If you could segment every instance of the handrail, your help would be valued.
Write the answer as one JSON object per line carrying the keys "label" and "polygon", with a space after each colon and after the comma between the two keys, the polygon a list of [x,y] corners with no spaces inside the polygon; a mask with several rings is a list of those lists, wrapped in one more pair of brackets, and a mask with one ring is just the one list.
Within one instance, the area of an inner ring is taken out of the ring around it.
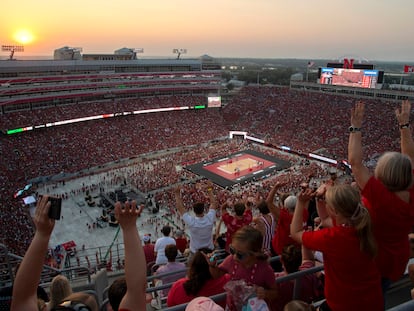
{"label": "handrail", "polygon": [[287,274],[287,275],[276,278],[276,283],[281,283],[287,281],[293,280],[301,277],[305,275],[318,272],[324,269],[324,267],[322,264],[321,266],[317,266],[313,267]]}
{"label": "handrail", "polygon": [[[300,287],[300,280],[302,276],[315,273],[324,269],[323,265],[318,266],[303,270],[288,274],[288,275],[276,278],[275,281],[277,283],[287,282],[288,281],[295,280],[294,288],[293,293],[293,299],[298,298],[299,292],[300,291],[295,288]],[[147,288],[145,292],[150,293],[160,290],[166,289],[171,287],[174,282],[172,283],[168,283],[153,287]],[[183,311],[187,305],[187,304],[183,304],[167,308],[163,308],[164,311]],[[224,291],[224,293],[219,294],[209,297],[217,302],[225,298],[227,294]],[[279,255],[271,258],[274,260],[279,259]],[[170,274],[172,273],[167,273]]]}
{"label": "handrail", "polygon": [[147,277],[147,281],[151,281],[155,279],[160,279],[166,276],[168,276],[172,275],[177,274],[188,271],[188,268],[183,268],[185,269],[180,269],[169,272],[162,273],[158,274],[154,274],[150,276]]}
{"label": "handrail", "polygon": [[[91,283],[91,273],[90,269],[85,266],[81,266],[61,269],[58,269],[47,265],[43,265],[43,269],[42,273],[46,272],[47,271],[53,274],[57,274],[68,273],[69,275],[73,272],[84,272],[86,277],[87,277],[88,283]],[[4,246],[6,245],[0,243],[0,249],[4,251],[4,255],[6,259],[6,263],[8,267],[9,272],[10,282],[13,283],[14,279],[14,277],[10,261],[9,259],[12,258],[17,260],[18,261],[22,261],[24,257],[9,252],[7,246]],[[68,277],[71,281],[75,281],[76,280],[70,277]],[[45,282],[41,284],[44,284],[48,282]]]}

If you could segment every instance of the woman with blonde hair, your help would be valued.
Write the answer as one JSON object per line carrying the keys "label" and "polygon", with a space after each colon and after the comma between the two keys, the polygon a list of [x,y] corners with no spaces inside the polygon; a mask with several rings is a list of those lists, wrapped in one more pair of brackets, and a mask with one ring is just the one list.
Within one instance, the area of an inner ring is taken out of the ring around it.
{"label": "woman with blonde hair", "polygon": [[303,231],[303,210],[308,206],[310,199],[315,195],[312,189],[305,189],[300,192],[291,226],[291,234],[293,239],[303,244],[306,248],[322,252],[324,260],[325,280],[325,293],[326,301],[321,305],[320,310],[333,310],[337,311],[354,310],[384,310],[382,295],[380,274],[375,264],[374,259],[377,250],[375,240],[371,231],[371,221],[369,213],[361,203],[359,191],[350,185],[338,185],[327,188],[325,195],[327,213],[332,219],[333,226],[314,231]]}
{"label": "woman with blonde hair", "polygon": [[401,142],[401,152],[386,152],[379,159],[373,175],[363,163],[362,126],[365,109],[365,104],[359,101],[351,111],[351,123],[348,150],[348,160],[352,168],[352,172],[356,182],[361,190],[364,204],[368,209],[372,218],[374,236],[378,244],[378,255],[376,261],[382,277],[382,287],[384,293],[392,282],[401,278],[404,273],[409,257],[409,243],[407,237],[411,231],[414,223],[414,197],[413,176],[414,146],[409,121],[411,110],[411,105],[409,101],[403,101],[400,109],[396,109],[395,113],[397,118]]}
{"label": "woman with blonde hair", "polygon": [[59,274],[59,275],[55,276],[52,281],[50,287],[50,301],[47,306],[49,311],[50,310],[58,305],[63,299],[71,294],[72,294],[72,289],[68,279],[63,275]]}
{"label": "woman with blonde hair", "polygon": [[82,292],[77,292],[71,294],[63,299],[59,304],[59,305],[53,308],[52,311],[65,310],[91,311],[99,311],[99,307],[95,297],[92,295]]}

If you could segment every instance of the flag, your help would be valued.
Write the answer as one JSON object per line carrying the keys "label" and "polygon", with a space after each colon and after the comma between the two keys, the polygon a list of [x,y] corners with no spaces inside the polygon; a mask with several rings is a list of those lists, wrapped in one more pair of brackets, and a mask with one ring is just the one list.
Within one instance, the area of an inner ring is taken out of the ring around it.
{"label": "flag", "polygon": [[309,61],[307,67],[310,68],[315,64],[313,61]]}
{"label": "flag", "polygon": [[405,65],[404,66],[404,73],[412,73],[414,72],[414,68],[413,66]]}

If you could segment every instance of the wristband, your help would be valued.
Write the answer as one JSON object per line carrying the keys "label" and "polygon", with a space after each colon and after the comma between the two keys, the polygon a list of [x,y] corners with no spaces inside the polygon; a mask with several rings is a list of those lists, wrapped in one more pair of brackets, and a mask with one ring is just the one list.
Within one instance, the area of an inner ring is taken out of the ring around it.
{"label": "wristband", "polygon": [[352,125],[349,127],[349,131],[350,133],[361,132],[361,128],[360,127],[356,127]]}
{"label": "wristband", "polygon": [[408,123],[404,123],[406,124],[400,124],[399,127],[400,129],[404,129],[409,128],[410,124]]}

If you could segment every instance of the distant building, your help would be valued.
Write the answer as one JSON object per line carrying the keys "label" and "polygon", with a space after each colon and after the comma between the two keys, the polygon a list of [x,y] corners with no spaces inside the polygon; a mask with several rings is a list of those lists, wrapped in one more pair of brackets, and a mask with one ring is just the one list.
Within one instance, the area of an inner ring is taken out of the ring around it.
{"label": "distant building", "polygon": [[[221,67],[213,58],[181,59],[134,59],[136,50],[124,48],[116,51],[112,54],[91,54],[80,56],[81,48],[64,47],[55,51],[55,59],[49,60],[0,61],[0,86],[2,90],[0,94],[0,115],[5,113],[22,110],[31,110],[40,108],[86,102],[106,101],[118,99],[158,96],[202,96],[207,97],[220,95]],[[204,61],[208,62],[206,67]]]}
{"label": "distant building", "polygon": [[243,87],[246,83],[247,82],[235,79],[232,79],[228,81],[228,84],[232,84],[235,87]]}
{"label": "distant building", "polygon": [[54,50],[54,60],[81,60],[82,58],[81,53],[82,49],[80,48],[73,48],[65,46],[66,47],[64,47]]}
{"label": "distant building", "polygon": [[101,61],[117,61],[122,60],[120,61],[131,60],[135,60],[137,59],[136,54],[137,54],[135,49],[128,48],[124,47],[115,51],[114,54],[83,54],[83,55],[82,59],[86,61],[92,61],[90,60]]}
{"label": "distant building", "polygon": [[304,79],[303,74],[301,73],[297,73],[292,75],[291,76],[290,80],[293,81],[303,81]]}
{"label": "distant building", "polygon": [[201,56],[200,55],[199,59],[202,63],[202,69],[205,70],[221,70],[221,64],[214,58],[208,55],[205,54]]}

